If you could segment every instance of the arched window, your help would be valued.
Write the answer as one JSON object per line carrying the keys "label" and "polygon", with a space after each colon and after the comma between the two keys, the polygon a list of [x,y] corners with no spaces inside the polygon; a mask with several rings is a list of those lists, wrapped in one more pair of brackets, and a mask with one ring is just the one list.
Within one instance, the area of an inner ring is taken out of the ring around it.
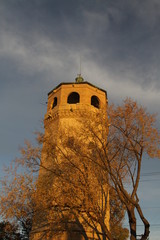
{"label": "arched window", "polygon": [[80,102],[80,96],[77,92],[73,92],[69,94],[67,101],[67,103],[71,104],[75,104]]}
{"label": "arched window", "polygon": [[56,105],[57,107],[57,97],[55,97],[52,105],[52,110]]}
{"label": "arched window", "polygon": [[91,105],[92,105],[97,108],[101,107],[100,106],[99,100],[97,96],[92,96],[91,99]]}

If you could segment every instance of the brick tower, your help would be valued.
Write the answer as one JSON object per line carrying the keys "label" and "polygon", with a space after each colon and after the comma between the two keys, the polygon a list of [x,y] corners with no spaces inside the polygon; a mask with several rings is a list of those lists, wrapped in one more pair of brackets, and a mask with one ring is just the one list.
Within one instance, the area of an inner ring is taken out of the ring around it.
{"label": "brick tower", "polygon": [[[64,127],[65,131],[69,133],[71,127],[79,124],[78,120],[83,117],[83,113],[86,112],[88,113],[88,116],[92,115],[102,110],[107,108],[107,94],[105,90],[99,88],[88,82],[84,81],[80,74],[73,82],[61,83],[56,87],[48,93],[48,100],[47,111],[44,118],[45,136],[49,135],[52,131],[54,140],[58,141],[60,133]],[[67,233],[62,233],[61,236],[50,238],[47,239],[54,240],[79,240],[84,239],[81,234],[72,236],[68,236]],[[45,151],[42,149],[42,162],[44,162],[46,167],[50,166],[49,158],[46,159]],[[34,234],[34,226],[31,235],[31,239],[35,240],[39,239],[40,234]],[[108,201],[108,210],[106,220],[109,227],[109,199]],[[89,233],[89,239],[94,239],[94,232]],[[40,169],[39,178],[43,178],[43,170]],[[47,144],[44,144],[43,149],[47,148]],[[86,232],[91,230],[85,229]],[[33,225],[37,225],[36,221]]]}

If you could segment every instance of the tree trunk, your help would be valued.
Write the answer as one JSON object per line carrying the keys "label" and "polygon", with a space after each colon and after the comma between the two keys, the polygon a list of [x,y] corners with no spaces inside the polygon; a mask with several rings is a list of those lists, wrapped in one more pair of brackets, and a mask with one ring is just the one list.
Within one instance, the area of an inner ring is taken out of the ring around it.
{"label": "tree trunk", "polygon": [[110,232],[105,224],[103,220],[100,219],[99,223],[100,223],[103,235],[103,239],[107,238],[109,240],[114,240]]}
{"label": "tree trunk", "polygon": [[127,209],[128,216],[129,220],[130,232],[130,240],[136,240],[136,219],[134,211],[134,207],[131,207]]}
{"label": "tree trunk", "polygon": [[150,225],[146,218],[144,216],[141,209],[140,205],[138,204],[136,207],[137,210],[142,221],[144,225],[144,233],[141,238],[140,240],[147,240],[149,236],[150,232]]}

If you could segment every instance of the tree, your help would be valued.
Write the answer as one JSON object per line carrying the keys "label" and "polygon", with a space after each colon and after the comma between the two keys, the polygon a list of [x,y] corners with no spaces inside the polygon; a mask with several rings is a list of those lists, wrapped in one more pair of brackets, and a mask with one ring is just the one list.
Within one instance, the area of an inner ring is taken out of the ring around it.
{"label": "tree", "polygon": [[29,239],[29,234],[31,230],[32,226],[32,219],[34,208],[34,204],[35,182],[35,176],[31,169],[27,168],[23,168],[24,164],[24,163],[21,158],[21,163],[19,166],[19,161],[17,158],[11,165],[11,166],[5,169],[6,174],[5,179],[1,181],[2,189],[0,199],[0,211],[2,218],[6,221],[10,221],[13,225],[17,225],[18,224],[21,234],[22,239]]}
{"label": "tree", "polygon": [[[76,238],[78,239],[79,233],[86,239],[88,239],[88,234],[92,234],[86,232],[86,226],[95,231],[99,240],[103,234],[105,238],[107,234],[98,228],[99,221],[101,216],[105,219],[107,210],[109,215],[108,202],[108,186],[103,183],[104,177],[98,168],[96,172],[97,166],[87,162],[83,162],[84,158],[82,154],[84,150],[83,148],[77,157],[79,146],[73,145],[73,139],[69,137],[62,139],[63,143],[62,142],[56,145],[57,150],[55,150],[54,141],[47,143],[47,159],[52,157],[52,164],[46,167],[42,165],[41,156],[41,143],[49,141],[41,134],[38,137],[38,141],[39,145],[37,147],[33,146],[28,142],[26,142],[25,147],[21,148],[21,158],[15,160],[15,166],[12,165],[8,170],[10,174],[8,179],[3,182],[4,193],[1,197],[1,212],[6,219],[10,219],[14,222],[19,221],[22,227],[27,230],[27,237],[29,233],[31,225],[26,226],[27,220],[32,220],[32,215],[34,210],[34,221],[40,223],[34,229],[41,234],[41,238],[45,239],[50,236],[61,234],[66,231],[71,236],[78,234]],[[44,172],[45,178],[39,179],[37,190],[35,193],[35,181],[32,174],[37,173],[39,166]],[[100,190],[103,197],[104,206],[102,205],[95,189]],[[59,162],[56,161],[56,157],[58,154],[63,161]],[[19,172],[18,169],[19,164],[25,170]],[[65,156],[62,146],[66,146]],[[121,215],[118,213],[114,213],[114,217],[119,214],[119,220]],[[76,152],[76,158],[73,159],[73,157]],[[119,230],[123,230],[121,226]]]}
{"label": "tree", "polygon": [[[113,187],[122,204],[124,205],[128,215],[130,230],[130,239],[135,240],[137,235],[136,230],[136,221],[135,212],[136,210],[144,226],[144,232],[142,233],[141,240],[147,239],[149,235],[149,223],[144,216],[139,203],[138,193],[137,192],[139,184],[142,160],[147,156],[151,158],[160,157],[160,135],[156,127],[156,116],[148,113],[142,106],[138,106],[138,104],[130,99],[126,99],[122,106],[117,107],[113,106],[109,107],[108,112],[108,118],[105,117],[105,112],[98,112],[96,118],[94,115],[94,120],[85,113],[83,113],[84,118],[81,118],[81,124],[80,128],[75,127],[73,131],[76,138],[71,142],[70,146],[65,144],[65,141],[62,136],[62,142],[58,148],[62,153],[61,159],[65,158],[64,162],[70,165],[68,169],[76,168],[76,177],[81,171],[80,166],[86,164],[84,168],[95,172],[101,174],[93,177],[96,179],[101,182],[104,187],[104,180],[108,185]],[[91,218],[95,220],[101,227],[102,231],[109,239],[113,239],[112,235],[104,224],[104,220],[100,215],[96,214],[97,218],[95,219],[93,215],[94,210],[90,207],[92,214],[90,213]],[[95,186],[92,185],[90,195]],[[89,202],[88,206],[91,206],[92,202]],[[94,202],[93,209],[95,206]],[[128,191],[128,186],[130,187]],[[85,210],[87,210],[85,205]]]}
{"label": "tree", "polygon": [[18,234],[18,230],[17,226],[13,225],[11,223],[7,222],[3,222],[5,221],[1,222],[0,223],[0,239],[3,240],[21,240],[21,237],[19,232]]}
{"label": "tree", "polygon": [[[109,185],[113,187],[116,192],[119,199],[124,206],[127,212],[130,226],[130,239],[135,240],[137,235],[136,230],[136,221],[135,212],[136,210],[144,226],[144,233],[142,233],[141,240],[147,239],[149,235],[149,223],[144,216],[139,203],[138,193],[137,192],[139,184],[142,160],[146,157],[155,158],[155,157],[160,158],[160,134],[156,127],[156,116],[150,114],[141,106],[140,106],[134,101],[130,99],[126,99],[121,106],[110,106],[107,113],[108,119],[103,116],[103,112],[101,116],[97,116],[96,126],[101,126],[99,128],[101,132],[97,131],[96,127],[87,120],[85,122],[84,132],[92,139],[94,151],[92,155],[88,156],[100,169],[104,171],[104,175],[108,178]],[[107,138],[107,141],[103,140]]]}
{"label": "tree", "polygon": [[125,215],[125,207],[119,199],[114,189],[112,188],[110,188],[110,212],[111,210],[110,215],[111,215],[110,220],[110,230],[112,234],[114,239],[121,240],[127,240],[129,235],[129,232],[127,228],[123,228],[123,222]]}
{"label": "tree", "polygon": [[[144,225],[144,232],[142,235],[141,239],[147,239],[149,235],[149,223],[144,216],[140,205],[137,191],[139,184],[141,169],[142,160],[148,155],[151,158],[160,157],[160,135],[156,127],[156,119],[155,115],[149,114],[142,106],[138,106],[136,102],[130,99],[126,99],[122,106],[115,107],[111,107],[109,114],[109,127],[108,146],[107,146],[110,150],[107,155],[106,161],[104,166],[110,177],[110,181],[117,193],[121,202],[125,205],[128,215],[130,228],[131,238],[132,240],[136,240],[136,226],[135,209],[137,212]],[[130,191],[127,190],[127,184],[126,180],[129,181]]]}
{"label": "tree", "polygon": [[[142,161],[147,155],[152,158],[156,157],[160,158],[159,142],[160,144],[160,135],[155,125],[156,121],[156,116],[148,113],[142,106],[138,106],[136,102],[127,98],[121,106],[110,106],[107,111],[97,111],[93,114],[83,112],[83,116],[77,119],[78,124],[71,127],[69,131],[65,129],[61,128],[58,139],[50,128],[45,135],[40,134],[38,138],[38,142],[43,144],[43,148],[41,153],[41,147],[34,147],[27,142],[21,152],[23,156],[17,161],[35,173],[40,167],[40,172],[38,180],[36,184],[36,190],[31,196],[34,212],[34,224],[33,228],[34,232],[41,233],[41,238],[46,239],[53,235],[62,234],[67,231],[71,235],[80,232],[86,240],[90,237],[92,231],[98,239],[118,240],[127,238],[127,230],[122,227],[122,220],[124,216],[124,211],[127,211],[130,228],[130,240],[136,240],[136,225],[135,210],[138,213],[144,225],[144,232],[142,235],[141,240],[147,239],[149,235],[149,223],[144,216],[140,205],[137,191],[139,184]],[[109,211],[112,216],[111,229],[105,218],[109,216]],[[109,207],[109,191],[110,193],[110,210]],[[122,235],[119,233],[123,229]],[[90,233],[86,232],[88,228]],[[115,223],[118,224],[115,228]]]}

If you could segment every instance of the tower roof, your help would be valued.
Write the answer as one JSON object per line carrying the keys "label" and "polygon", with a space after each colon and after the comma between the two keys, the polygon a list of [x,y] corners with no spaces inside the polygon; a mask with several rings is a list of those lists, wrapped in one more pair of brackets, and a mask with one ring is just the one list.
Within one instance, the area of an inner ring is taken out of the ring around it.
{"label": "tower roof", "polygon": [[[99,91],[103,91],[106,95],[107,98],[107,91],[105,91],[105,90],[98,87],[86,81],[77,81],[75,82],[63,82],[58,85],[48,93],[48,96],[55,90],[59,88],[60,86],[64,85],[79,84],[84,84],[89,85],[95,88],[101,90]],[[84,79],[81,77],[80,77],[80,78]]]}

